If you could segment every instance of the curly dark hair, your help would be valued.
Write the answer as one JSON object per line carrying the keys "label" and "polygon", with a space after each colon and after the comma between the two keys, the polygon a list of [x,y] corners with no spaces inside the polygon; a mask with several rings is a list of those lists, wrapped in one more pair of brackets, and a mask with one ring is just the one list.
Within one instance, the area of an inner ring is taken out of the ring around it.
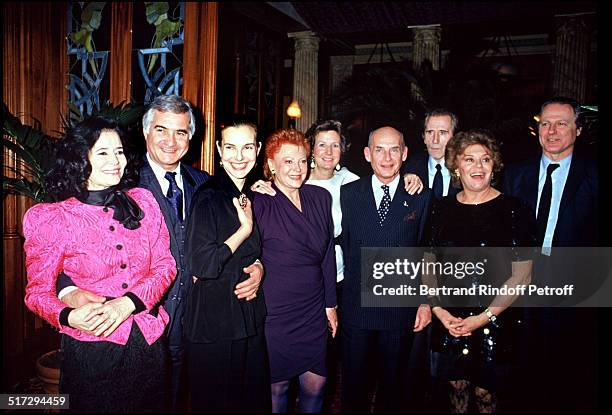
{"label": "curly dark hair", "polygon": [[57,144],[57,159],[45,176],[45,185],[48,193],[53,200],[60,201],[73,197],[86,197],[88,193],[87,186],[87,180],[91,173],[91,166],[88,155],[103,131],[113,131],[117,133],[124,148],[127,164],[117,189],[128,189],[136,186],[138,182],[138,157],[133,151],[129,151],[129,145],[127,135],[119,126],[116,120],[99,116],[92,116],[67,129],[65,135]]}
{"label": "curly dark hair", "polygon": [[446,145],[445,154],[445,164],[451,174],[452,185],[461,189],[461,183],[459,178],[455,171],[458,166],[458,158],[465,152],[466,148],[472,145],[481,145],[487,149],[491,154],[493,162],[493,177],[498,176],[503,167],[502,157],[499,145],[492,134],[488,130],[480,129],[475,129],[459,133]]}

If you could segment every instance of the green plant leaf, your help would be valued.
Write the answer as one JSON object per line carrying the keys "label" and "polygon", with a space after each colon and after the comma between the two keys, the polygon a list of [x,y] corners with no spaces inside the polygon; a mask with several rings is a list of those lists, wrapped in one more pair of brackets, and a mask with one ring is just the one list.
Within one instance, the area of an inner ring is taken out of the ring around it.
{"label": "green plant leaf", "polygon": [[101,23],[102,17],[102,11],[106,3],[107,2],[91,2],[86,4],[81,14],[81,19],[83,26],[88,26],[92,31],[99,28]]}
{"label": "green plant leaf", "polygon": [[169,9],[169,6],[167,2],[145,2],[147,22],[150,24],[156,24],[156,23],[160,16],[167,13]]}
{"label": "green plant leaf", "polygon": [[85,42],[87,35],[89,32],[87,29],[83,28],[77,32],[74,32],[70,34],[71,40],[76,44],[84,47],[85,46]]}
{"label": "green plant leaf", "polygon": [[39,168],[40,164],[33,152],[7,139],[3,139],[3,146],[7,149],[11,151],[20,159],[25,163],[28,164],[34,168]]}
{"label": "green plant leaf", "polygon": [[155,26],[157,26],[163,23],[163,22],[168,20],[168,16],[167,13],[164,13],[163,15],[162,13],[154,23]]}
{"label": "green plant leaf", "polygon": [[167,19],[160,22],[156,27],[156,33],[160,47],[163,40],[164,40],[173,36],[178,32],[181,26],[181,21],[172,21]]}

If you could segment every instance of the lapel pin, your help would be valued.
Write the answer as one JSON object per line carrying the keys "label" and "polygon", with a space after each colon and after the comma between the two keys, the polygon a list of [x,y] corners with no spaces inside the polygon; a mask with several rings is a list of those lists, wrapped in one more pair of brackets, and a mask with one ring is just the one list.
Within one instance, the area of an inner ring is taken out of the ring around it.
{"label": "lapel pin", "polygon": [[404,201],[403,204],[404,207],[408,207],[409,205],[407,201]]}

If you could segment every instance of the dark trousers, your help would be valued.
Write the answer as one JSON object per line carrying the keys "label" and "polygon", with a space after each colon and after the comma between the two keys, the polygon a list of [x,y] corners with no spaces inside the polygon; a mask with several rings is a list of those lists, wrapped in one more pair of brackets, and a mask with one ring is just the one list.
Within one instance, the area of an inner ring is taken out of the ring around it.
{"label": "dark trousers", "polygon": [[[187,399],[186,376],[183,363],[184,359],[184,343],[182,329],[182,322],[178,321],[174,322],[167,333],[167,341],[169,353],[168,365],[168,369],[169,376],[167,380],[169,390],[168,394],[168,401],[167,405],[169,410],[173,412],[185,412],[187,408],[186,403]],[[176,316],[182,316],[184,312],[184,306],[180,304],[180,309],[176,311]]]}
{"label": "dark trousers", "polygon": [[263,326],[258,334],[248,338],[237,340],[222,340],[212,343],[186,343],[187,354],[186,359],[189,377],[191,401],[191,411],[196,412],[214,412],[259,413],[271,411],[271,395],[268,356]]}
{"label": "dark trousers", "polygon": [[407,408],[410,413],[422,413],[427,410],[431,410],[428,407],[432,392],[430,340],[431,324],[424,329],[414,334],[414,339],[410,355],[408,367],[407,386],[405,392],[407,396]]}
{"label": "dark trousers", "polygon": [[375,394],[375,412],[404,412],[406,408],[406,379],[408,371],[408,362],[414,336],[411,329],[395,330],[373,330],[357,328],[345,323],[341,328],[342,358],[342,388],[341,392],[342,412],[346,413],[363,412],[370,412],[372,393],[378,378],[378,384]]}

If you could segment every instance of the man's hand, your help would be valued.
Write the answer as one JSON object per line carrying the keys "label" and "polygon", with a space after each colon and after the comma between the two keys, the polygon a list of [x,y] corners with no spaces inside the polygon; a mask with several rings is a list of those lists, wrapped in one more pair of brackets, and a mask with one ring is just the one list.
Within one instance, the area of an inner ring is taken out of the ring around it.
{"label": "man's hand", "polygon": [[423,188],[423,184],[421,180],[417,174],[408,173],[403,176],[404,180],[405,190],[411,195],[417,194],[421,192]]}
{"label": "man's hand", "polygon": [[86,304],[91,303],[102,303],[107,300],[104,296],[100,296],[93,293],[89,291],[83,289],[77,288],[76,290],[72,291],[60,298],[60,300],[70,307],[76,309]]}
{"label": "man's hand", "polygon": [[275,196],[276,195],[276,191],[272,188],[272,182],[268,181],[259,180],[251,186],[251,190],[262,194],[267,194],[271,196]]}
{"label": "man's hand", "polygon": [[247,267],[243,268],[243,272],[250,274],[250,277],[246,280],[236,285],[235,293],[239,299],[245,298],[248,302],[249,301],[255,298],[262,279],[264,273],[263,266],[261,263],[257,261]]}
{"label": "man's hand", "polygon": [[431,321],[431,312],[429,304],[422,304],[418,307],[415,319],[414,327],[413,331],[418,332],[424,329]]}

